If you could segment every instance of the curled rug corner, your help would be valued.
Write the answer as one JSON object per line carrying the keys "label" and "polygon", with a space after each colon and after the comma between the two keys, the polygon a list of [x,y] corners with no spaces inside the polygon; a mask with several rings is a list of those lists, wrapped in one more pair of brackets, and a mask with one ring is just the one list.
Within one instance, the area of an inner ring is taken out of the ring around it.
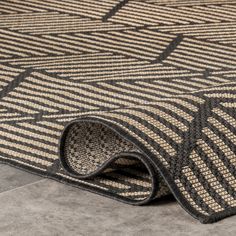
{"label": "curled rug corner", "polygon": [[[236,138],[230,131],[234,132],[234,127],[225,120],[230,117],[232,123],[234,118],[228,114],[222,122],[228,126],[228,130],[217,120],[216,115],[222,114],[222,102],[206,98],[208,93],[204,91],[190,94],[177,96],[174,101],[181,99],[183,106],[190,108],[192,116],[186,111],[181,113],[178,107],[172,106],[173,98],[166,98],[164,104],[162,99],[158,102],[118,109],[113,111],[95,113],[79,117],[68,124],[63,131],[59,147],[61,164],[69,176],[85,180],[90,179],[98,187],[103,187],[103,194],[121,201],[135,205],[142,205],[150,202],[155,199],[168,195],[173,194],[183,208],[194,217],[204,223],[212,223],[235,213],[234,169],[235,159],[235,153],[231,150]],[[165,104],[164,109],[173,108],[164,114],[161,108]],[[221,87],[211,88],[211,91],[220,91]],[[160,123],[164,119],[169,119],[173,122]],[[189,117],[188,122],[184,122],[183,117]]]}
{"label": "curled rug corner", "polygon": [[0,0],[0,162],[15,166],[24,170],[134,205],[144,205],[158,198],[173,194],[181,206],[191,215],[203,223],[211,223],[236,214],[236,38],[236,2],[231,0],[105,0],[62,0],[58,1],[50,0]]}

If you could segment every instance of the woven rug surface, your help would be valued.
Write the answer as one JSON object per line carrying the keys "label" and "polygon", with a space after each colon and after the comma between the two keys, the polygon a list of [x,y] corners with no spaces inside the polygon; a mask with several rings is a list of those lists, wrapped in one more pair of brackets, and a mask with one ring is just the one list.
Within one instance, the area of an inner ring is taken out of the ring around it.
{"label": "woven rug surface", "polygon": [[0,0],[0,161],[46,177],[51,178],[106,196],[135,205],[142,205],[169,194],[173,194],[181,206],[191,215],[203,223],[211,223],[236,213],[236,0],[43,0]]}

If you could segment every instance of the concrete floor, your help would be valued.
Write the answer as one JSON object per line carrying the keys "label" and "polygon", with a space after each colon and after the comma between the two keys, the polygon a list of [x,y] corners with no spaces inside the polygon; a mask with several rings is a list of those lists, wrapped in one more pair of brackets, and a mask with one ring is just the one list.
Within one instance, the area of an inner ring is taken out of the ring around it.
{"label": "concrete floor", "polygon": [[98,236],[104,235],[109,236],[121,235],[124,236],[140,236],[191,235],[207,236],[212,235],[216,236],[219,235],[236,236],[236,216],[228,218],[215,224],[207,225],[202,225],[191,217],[177,204],[173,198],[156,202],[149,206],[137,207],[131,206],[65,185],[52,180],[44,179],[39,177],[5,165],[0,165],[0,236],[29,236],[59,236],[63,235],[70,236]]}

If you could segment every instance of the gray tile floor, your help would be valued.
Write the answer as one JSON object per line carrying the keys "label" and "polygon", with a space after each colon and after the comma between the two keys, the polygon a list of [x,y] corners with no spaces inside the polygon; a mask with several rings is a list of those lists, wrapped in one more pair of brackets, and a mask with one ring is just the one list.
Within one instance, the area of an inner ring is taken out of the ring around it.
{"label": "gray tile floor", "polygon": [[150,206],[136,207],[123,204],[113,200],[109,199],[59,183],[55,181],[42,178],[5,165],[0,165],[0,236],[22,236],[58,236],[62,235],[71,236],[78,236],[82,235],[97,236],[103,235],[110,236],[116,235],[129,236],[176,235],[201,235],[199,236],[219,235],[236,236],[236,216],[228,218],[215,224],[207,225],[202,225],[191,217],[171,198],[154,203]]}

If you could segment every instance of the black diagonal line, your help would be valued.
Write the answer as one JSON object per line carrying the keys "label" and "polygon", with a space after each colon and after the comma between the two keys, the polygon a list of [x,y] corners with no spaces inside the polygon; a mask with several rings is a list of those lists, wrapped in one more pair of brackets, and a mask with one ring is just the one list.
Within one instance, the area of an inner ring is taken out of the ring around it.
{"label": "black diagonal line", "polygon": [[123,6],[127,4],[129,0],[124,0],[120,2],[111,9],[102,19],[103,22],[105,22],[110,18],[116,14]]}
{"label": "black diagonal line", "polygon": [[25,78],[29,76],[31,74],[32,70],[30,67],[29,69],[27,69],[19,74],[19,75],[15,77],[13,81],[10,82],[4,87],[3,88],[0,92],[0,99],[1,99],[6,96],[7,96],[8,93],[12,91],[17,87],[19,86],[21,82],[23,82]]}
{"label": "black diagonal line", "polygon": [[180,34],[175,38],[174,38],[161,54],[159,56],[156,60],[152,61],[152,63],[159,63],[165,60],[177,47],[182,41],[184,37],[182,36],[184,35]]}

